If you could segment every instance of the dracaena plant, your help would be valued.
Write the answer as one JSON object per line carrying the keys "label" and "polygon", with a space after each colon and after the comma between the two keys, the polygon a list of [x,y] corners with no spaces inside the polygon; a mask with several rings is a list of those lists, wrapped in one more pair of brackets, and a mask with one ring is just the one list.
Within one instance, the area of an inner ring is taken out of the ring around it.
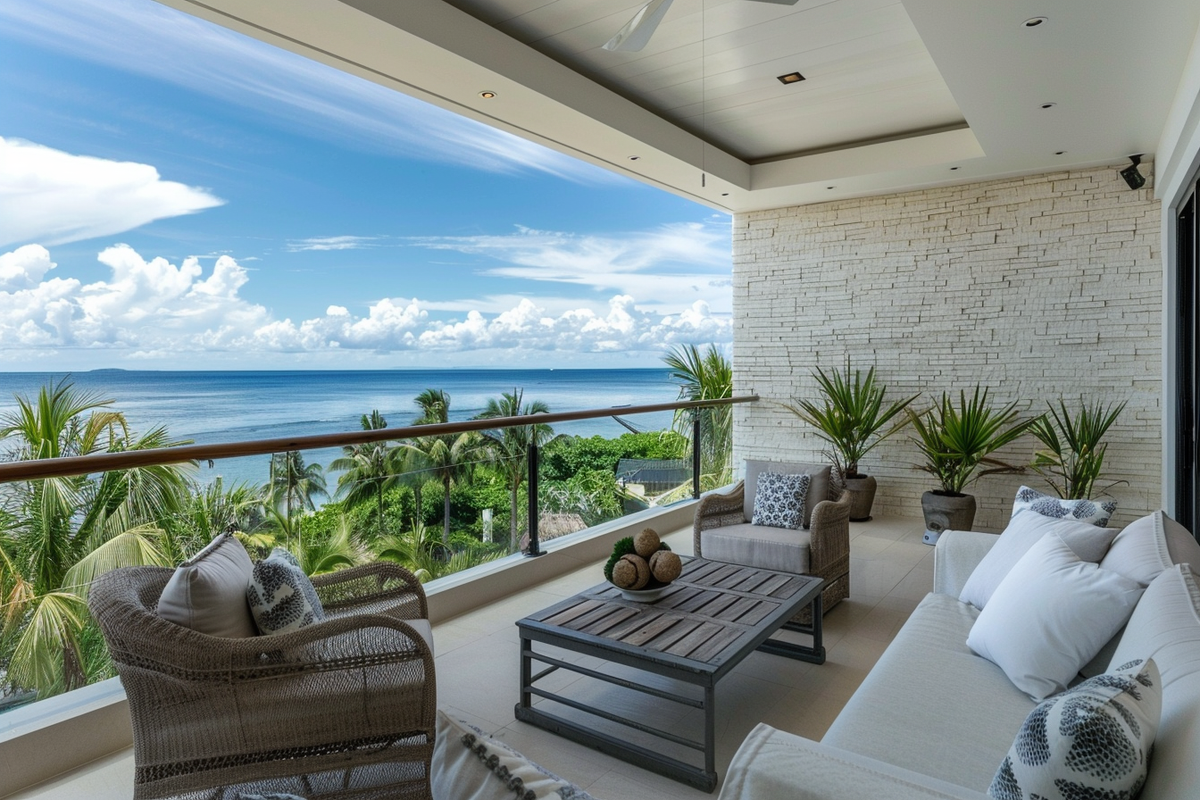
{"label": "dracaena plant", "polygon": [[1098,402],[1089,405],[1081,398],[1077,409],[1073,414],[1060,397],[1058,410],[1048,402],[1049,412],[1034,420],[1029,430],[1046,448],[1035,452],[1031,468],[1044,478],[1062,499],[1091,499],[1096,483],[1102,476],[1107,445],[1102,440],[1125,406],[1125,402],[1107,407]]}
{"label": "dracaena plant", "polygon": [[989,402],[988,391],[977,385],[970,400],[961,390],[957,405],[947,392],[929,408],[921,412],[905,409],[915,433],[914,440],[925,461],[917,467],[937,477],[943,493],[960,495],[969,484],[985,475],[1006,472],[1018,472],[1023,469],[992,457],[993,453],[1015,440],[1029,429],[1032,420],[1020,420],[1016,401],[998,408]]}
{"label": "dracaena plant", "polygon": [[910,420],[901,414],[918,395],[883,405],[887,387],[876,382],[874,366],[864,374],[856,369],[851,380],[849,362],[844,371],[835,368],[828,374],[818,367],[814,373],[822,397],[819,404],[804,399],[784,406],[802,420],[816,428],[818,436],[830,445],[824,454],[832,460],[837,471],[848,478],[861,477],[858,469],[860,460],[881,442],[908,425]]}

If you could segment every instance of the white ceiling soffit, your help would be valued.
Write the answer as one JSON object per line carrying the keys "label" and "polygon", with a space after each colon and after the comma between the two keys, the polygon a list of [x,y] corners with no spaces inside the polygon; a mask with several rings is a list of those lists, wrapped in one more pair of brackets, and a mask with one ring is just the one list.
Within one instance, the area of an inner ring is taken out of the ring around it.
{"label": "white ceiling soffit", "polygon": [[[1134,7],[1117,0],[1044,0],[995,3],[982,0],[799,0],[793,5],[743,0],[675,0],[641,52],[612,52],[601,48],[646,3],[633,0],[206,0],[159,0],[164,3],[717,208],[746,211],[1117,161],[1130,152],[1153,152],[1200,18],[1200,4],[1190,0],[1143,0]],[[784,86],[776,77],[796,70],[807,80]],[[1044,24],[1027,29],[1024,19],[1047,16]]]}

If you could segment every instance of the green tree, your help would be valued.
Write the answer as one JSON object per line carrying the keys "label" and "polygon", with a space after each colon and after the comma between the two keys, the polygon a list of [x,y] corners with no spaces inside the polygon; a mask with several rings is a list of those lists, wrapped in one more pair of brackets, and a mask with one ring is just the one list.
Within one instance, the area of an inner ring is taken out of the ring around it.
{"label": "green tree", "polygon": [[[539,423],[481,432],[485,440],[484,446],[489,458],[503,474],[510,494],[510,552],[516,552],[518,545],[518,495],[520,487],[528,473],[528,453],[530,445],[536,443],[539,447],[550,441],[554,436],[553,428],[548,424]],[[477,419],[490,419],[530,415],[550,412],[546,403],[536,400],[523,403],[523,390],[514,388],[513,393],[504,393],[499,399],[491,397]]]}
{"label": "green tree", "polygon": [[267,517],[267,505],[261,489],[240,482],[228,487],[219,475],[206,486],[192,485],[183,507],[173,521],[169,555],[172,561],[181,561],[200,549],[220,533],[231,532],[253,535],[261,529]]}
{"label": "green tree", "polygon": [[[44,696],[84,685],[90,677],[105,674],[108,658],[91,632],[85,592],[96,577],[116,567],[171,563],[164,549],[164,522],[180,511],[187,493],[187,477],[195,463],[137,468],[91,476],[52,478],[10,484],[2,495],[5,509],[0,537],[0,591],[3,613],[0,617],[0,661],[13,685],[36,690]],[[17,395],[17,410],[0,417],[0,438],[12,443],[5,456],[11,460],[32,460],[160,448],[190,443],[172,439],[161,426],[139,437],[131,432],[123,415],[109,409],[113,401],[75,389],[68,379],[43,386],[34,400]]]}
{"label": "green tree", "polygon": [[[419,459],[427,473],[431,473],[443,486],[443,521],[442,544],[449,546],[451,517],[451,488],[453,483],[469,476],[478,450],[478,437],[470,433],[427,436],[413,440],[410,446],[420,453]],[[413,425],[443,424],[449,422],[451,397],[445,390],[427,389],[419,394],[413,401],[421,410],[421,415],[414,421]]]}
{"label": "green tree", "polygon": [[[394,485],[397,479],[397,450],[384,441],[344,447],[342,456],[329,463],[330,471],[343,471],[339,477],[336,494],[349,505],[357,505],[369,499],[376,500],[378,531],[384,531],[385,501],[386,491]],[[373,410],[370,415],[364,414],[361,419],[362,430],[379,430],[387,427],[387,421],[378,410]]]}
{"label": "green tree", "polygon": [[[692,442],[693,447],[700,447],[701,456],[702,488],[713,488],[729,483],[732,477],[731,453],[732,449],[732,405],[700,409],[681,409],[675,412],[674,430],[691,440],[693,433],[693,420],[699,417],[701,443]],[[662,360],[671,370],[670,377],[680,384],[679,399],[691,401],[732,398],[732,363],[712,344],[703,353],[694,345],[684,345],[672,349]]]}
{"label": "green tree", "polygon": [[324,473],[321,466],[317,463],[305,464],[302,454],[298,450],[272,454],[270,465],[270,480],[269,491],[273,503],[288,520],[287,528],[291,528],[292,513],[315,510],[315,498],[328,497]]}

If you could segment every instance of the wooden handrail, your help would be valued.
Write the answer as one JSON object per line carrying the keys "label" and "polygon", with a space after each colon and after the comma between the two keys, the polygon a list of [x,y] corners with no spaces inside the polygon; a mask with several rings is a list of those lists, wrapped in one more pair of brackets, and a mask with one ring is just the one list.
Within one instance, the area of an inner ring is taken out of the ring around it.
{"label": "wooden handrail", "polygon": [[334,447],[420,437],[600,418],[611,416],[711,407],[758,401],[757,395],[699,401],[690,401],[527,415],[466,421],[282,438],[185,446],[0,463],[0,483],[79,475],[131,468],[267,454],[290,451]]}

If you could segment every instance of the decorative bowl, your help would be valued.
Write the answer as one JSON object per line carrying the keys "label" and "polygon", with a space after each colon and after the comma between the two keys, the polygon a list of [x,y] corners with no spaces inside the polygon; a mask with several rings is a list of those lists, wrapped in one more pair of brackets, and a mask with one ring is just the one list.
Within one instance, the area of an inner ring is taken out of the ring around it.
{"label": "decorative bowl", "polygon": [[653,580],[643,589],[639,590],[627,589],[615,586],[624,598],[633,601],[647,603],[658,600],[670,586],[670,583],[664,584]]}

